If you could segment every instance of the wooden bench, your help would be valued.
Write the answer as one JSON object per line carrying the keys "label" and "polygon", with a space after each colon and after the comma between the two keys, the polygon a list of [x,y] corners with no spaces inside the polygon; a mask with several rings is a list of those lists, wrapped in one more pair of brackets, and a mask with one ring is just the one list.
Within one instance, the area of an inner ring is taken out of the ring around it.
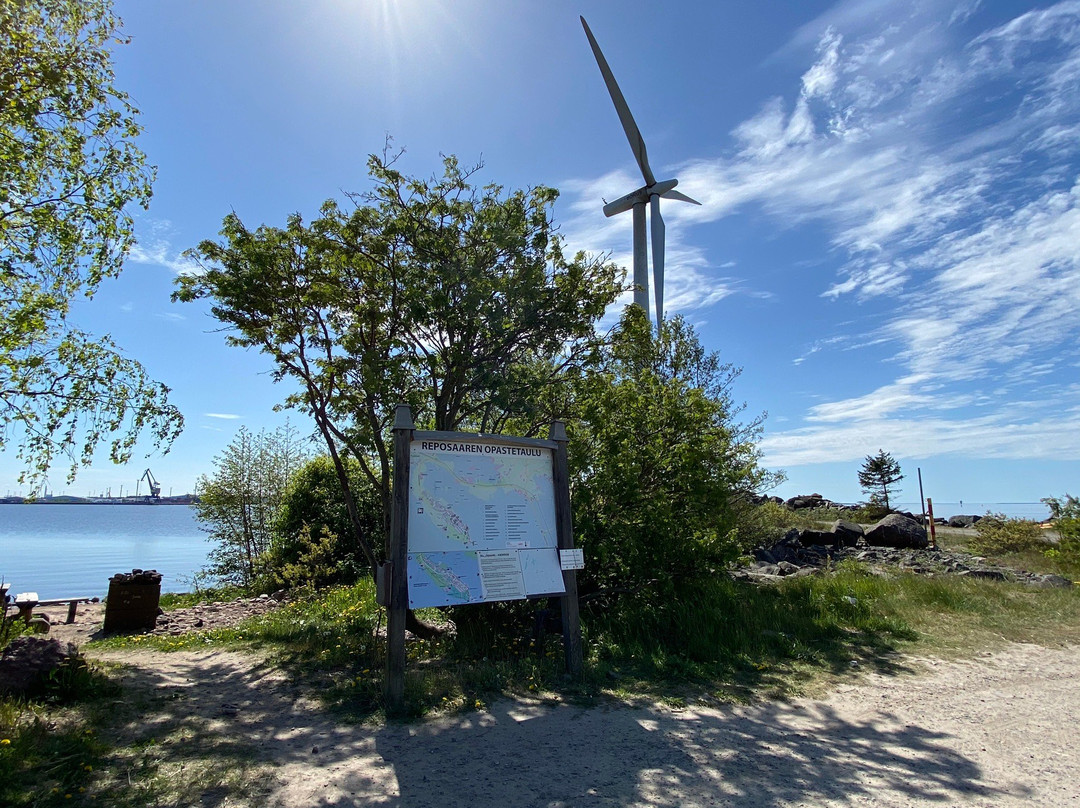
{"label": "wooden bench", "polygon": [[86,596],[61,598],[46,600],[40,600],[36,592],[26,592],[15,595],[12,602],[18,611],[16,616],[28,623],[32,618],[33,608],[55,606],[67,604],[68,608],[66,623],[70,624],[75,622],[78,604],[86,602],[97,602],[99,598]]}
{"label": "wooden bench", "polygon": [[68,604],[68,611],[65,623],[70,624],[75,622],[78,603],[84,603],[99,602],[99,597],[94,597],[84,596],[82,597],[69,597],[39,601],[36,605],[41,607],[54,606]]}

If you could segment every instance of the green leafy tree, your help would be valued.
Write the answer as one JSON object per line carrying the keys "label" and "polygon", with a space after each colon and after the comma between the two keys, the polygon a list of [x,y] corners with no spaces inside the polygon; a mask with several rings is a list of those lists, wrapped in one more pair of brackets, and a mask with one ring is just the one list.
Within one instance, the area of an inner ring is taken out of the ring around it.
{"label": "green leafy tree", "polygon": [[570,453],[575,536],[591,561],[581,576],[583,590],[674,592],[677,585],[692,578],[713,575],[740,552],[739,513],[752,494],[777,481],[759,466],[755,441],[760,432],[763,416],[742,425],[737,419],[741,408],[732,401],[731,388],[740,371],[703,348],[694,331],[680,316],[666,320],[657,337],[640,307],[628,306],[597,367],[584,373],[578,385],[577,416],[571,423]]}
{"label": "green leafy tree", "polygon": [[899,489],[897,483],[904,478],[899,463],[888,453],[880,449],[877,455],[867,456],[858,473],[858,480],[863,491],[869,495],[872,504],[881,504],[885,509],[890,509],[890,495],[895,495]]}
{"label": "green leafy tree", "polygon": [[[351,531],[349,515],[333,463],[327,455],[320,455],[306,462],[292,478],[281,502],[267,564],[269,573],[286,585],[312,584],[318,586],[342,583],[353,583],[366,572],[366,561],[359,547],[349,540]],[[359,462],[350,457],[345,460],[352,490],[355,494],[366,534],[375,535],[381,530],[382,516],[380,495],[362,473]]]}
{"label": "green leafy tree", "polygon": [[108,336],[91,336],[66,323],[72,299],[92,296],[103,279],[117,275],[134,238],[130,206],[149,204],[153,171],[134,142],[141,129],[128,96],[114,86],[109,46],[124,41],[108,0],[0,0],[0,420],[0,450],[14,440],[26,466],[21,481],[38,482],[58,456],[67,459],[72,480],[79,465],[88,463],[98,446],[106,442],[114,462],[127,461],[140,434],[150,432],[157,447],[167,447],[183,427],[180,413],[167,402],[168,388],[149,379],[141,364],[121,354]]}
{"label": "green leafy tree", "polygon": [[[225,218],[220,241],[204,241],[191,253],[200,265],[199,273],[181,276],[175,298],[186,301],[209,299],[213,315],[230,328],[229,344],[261,350],[272,358],[276,380],[293,380],[299,388],[284,403],[311,416],[320,432],[343,493],[353,540],[372,569],[384,554],[390,514],[391,452],[389,433],[395,403],[410,403],[418,425],[443,430],[499,431],[511,419],[538,429],[551,415],[537,407],[544,388],[568,370],[583,363],[596,343],[593,325],[621,290],[619,270],[611,263],[580,254],[567,259],[550,217],[557,191],[543,187],[506,193],[497,185],[474,186],[474,169],[463,169],[454,157],[445,158],[443,175],[427,179],[406,177],[386,155],[369,159],[373,190],[350,197],[351,211],[330,200],[309,226],[294,214],[283,228],[263,226],[251,231],[234,214]],[[344,458],[354,457],[368,483],[379,493],[383,515],[381,537],[369,534]]]}
{"label": "green leafy tree", "polygon": [[251,587],[263,572],[290,481],[306,460],[306,453],[294,429],[288,424],[272,432],[262,431],[254,433],[242,426],[234,438],[220,455],[214,458],[214,471],[211,476],[203,475],[197,484],[198,500],[195,505],[196,519],[216,546],[211,551],[209,573],[223,583]]}

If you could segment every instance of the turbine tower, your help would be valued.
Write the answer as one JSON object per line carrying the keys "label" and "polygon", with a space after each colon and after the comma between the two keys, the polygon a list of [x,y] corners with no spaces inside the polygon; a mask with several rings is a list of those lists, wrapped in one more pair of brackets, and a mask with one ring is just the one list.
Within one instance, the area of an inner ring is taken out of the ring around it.
{"label": "turbine tower", "polygon": [[658,330],[663,318],[665,227],[660,211],[660,197],[674,199],[697,205],[702,204],[675,189],[678,179],[671,179],[657,182],[649,165],[645,143],[606,60],[583,15],[580,19],[637,163],[646,185],[604,206],[603,211],[608,217],[633,209],[633,260],[635,291],[634,301],[649,316],[647,249],[646,244],[646,205],[650,206],[653,282]]}

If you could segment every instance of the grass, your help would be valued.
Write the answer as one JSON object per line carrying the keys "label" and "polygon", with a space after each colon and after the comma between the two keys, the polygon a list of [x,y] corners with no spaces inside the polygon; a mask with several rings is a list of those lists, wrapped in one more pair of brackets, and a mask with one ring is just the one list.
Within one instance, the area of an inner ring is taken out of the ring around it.
{"label": "grass", "polygon": [[[905,651],[944,656],[966,655],[1010,640],[1051,644],[1080,642],[1080,589],[1037,589],[1009,583],[947,576],[879,575],[856,563],[846,561],[825,575],[789,579],[771,587],[717,578],[682,587],[680,601],[664,604],[647,594],[612,605],[591,601],[582,612],[587,656],[584,681],[571,682],[563,675],[561,637],[532,638],[533,614],[539,604],[518,602],[458,612],[458,633],[408,644],[407,696],[410,715],[484,710],[493,698],[510,695],[591,703],[605,699],[657,699],[674,707],[820,694],[838,681],[868,670],[900,675],[912,666]],[[221,799],[252,795],[251,784],[266,780],[253,748],[193,721],[176,694],[116,683],[119,675],[90,665],[26,700],[0,699],[0,804],[14,806],[179,804],[210,784]],[[176,637],[137,635],[94,643],[98,648],[235,649],[254,651],[278,664],[298,690],[319,697],[344,720],[383,721],[383,650],[379,632],[386,622],[369,583],[318,591],[234,627]],[[422,615],[431,621],[446,618],[435,610]]]}
{"label": "grass", "polygon": [[253,787],[249,774],[252,767],[251,752],[194,734],[178,722],[144,722],[144,716],[159,716],[160,699],[119,687],[115,675],[94,667],[94,684],[81,689],[70,704],[49,703],[36,699],[0,699],[0,805],[12,808],[50,808],[54,806],[109,806],[113,808],[140,808],[147,805],[187,805],[193,794],[230,794],[258,799],[258,787]]}
{"label": "grass", "polygon": [[[1076,590],[1036,590],[1016,584],[946,576],[930,578],[906,574],[883,577],[847,561],[828,575],[791,579],[766,588],[723,578],[698,582],[684,589],[679,601],[661,606],[649,594],[621,602],[618,608],[592,603],[583,613],[588,672],[582,682],[568,683],[563,676],[561,637],[548,636],[546,643],[532,638],[533,613],[540,604],[523,603],[478,607],[458,616],[460,631],[434,640],[409,641],[406,689],[409,715],[481,709],[494,697],[511,694],[589,701],[603,696],[748,701],[761,697],[785,697],[818,692],[831,681],[867,669],[893,673],[903,669],[900,652],[919,650],[942,654],[966,653],[1000,641],[1080,642],[1080,593]],[[378,631],[386,622],[369,583],[318,592],[234,627],[174,637],[146,635],[109,639],[96,645],[108,647],[146,647],[164,651],[224,647],[258,650],[349,720],[382,720],[384,657]],[[439,611],[430,610],[428,620],[446,619]]]}
{"label": "grass", "polygon": [[159,604],[161,608],[167,611],[180,608],[188,608],[203,603],[229,601],[242,597],[248,597],[249,593],[239,586],[224,586],[222,587],[205,589],[201,588],[194,592],[176,593],[161,593]]}
{"label": "grass", "polygon": [[38,684],[26,698],[0,698],[0,806],[42,806],[87,804],[99,795],[94,772],[101,768],[111,745],[101,741],[95,728],[111,710],[107,705],[121,693],[117,683],[96,667],[79,658],[75,658]]}

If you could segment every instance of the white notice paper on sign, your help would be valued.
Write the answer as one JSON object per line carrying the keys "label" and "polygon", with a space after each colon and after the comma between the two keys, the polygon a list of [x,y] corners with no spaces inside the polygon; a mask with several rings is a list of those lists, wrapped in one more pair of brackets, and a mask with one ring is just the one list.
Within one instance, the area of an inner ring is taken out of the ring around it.
{"label": "white notice paper on sign", "polygon": [[560,555],[561,570],[575,570],[584,568],[584,558],[582,549],[575,549],[567,550],[563,549],[559,551]]}
{"label": "white notice paper on sign", "polygon": [[484,600],[505,600],[524,599],[526,595],[525,586],[520,559],[515,551],[482,551],[478,553],[480,577]]}

